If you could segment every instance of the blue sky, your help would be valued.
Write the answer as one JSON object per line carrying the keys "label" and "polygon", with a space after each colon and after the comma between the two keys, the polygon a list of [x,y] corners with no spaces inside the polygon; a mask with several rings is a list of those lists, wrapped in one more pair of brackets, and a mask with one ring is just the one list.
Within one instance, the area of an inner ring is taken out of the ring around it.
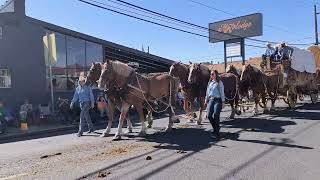
{"label": "blue sky", "polygon": [[[141,49],[143,44],[145,47],[150,46],[150,53],[175,60],[181,60],[185,62],[190,60],[197,61],[218,61],[222,62],[223,56],[223,43],[212,44],[208,42],[208,39],[187,34],[164,28],[100,9],[84,4],[76,0],[26,0],[27,10],[27,15],[35,18],[61,26],[136,49]],[[230,18],[235,17],[224,13],[214,10],[191,1],[196,1],[238,16],[259,12],[263,14],[264,22],[264,29],[263,36],[255,38],[272,41],[280,41],[284,40],[290,43],[310,43],[314,42],[314,31],[313,6],[314,0],[226,0],[125,0],[128,2],[171,16],[190,22],[207,27],[208,23]],[[259,56],[265,50],[257,48],[246,47],[246,57]],[[106,4],[115,5],[106,0],[95,0]],[[251,45],[256,43],[248,41]],[[5,0],[0,0],[1,5]],[[264,46],[264,43],[256,45]]]}

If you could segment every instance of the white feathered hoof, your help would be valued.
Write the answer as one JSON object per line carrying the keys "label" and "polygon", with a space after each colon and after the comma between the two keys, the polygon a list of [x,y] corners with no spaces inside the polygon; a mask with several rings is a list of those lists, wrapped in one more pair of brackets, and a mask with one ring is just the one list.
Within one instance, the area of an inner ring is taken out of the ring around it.
{"label": "white feathered hoof", "polygon": [[252,116],[257,116],[258,115],[258,111],[253,111]]}
{"label": "white feathered hoof", "polygon": [[152,126],[153,125],[149,124],[148,123],[147,128],[152,128]]}
{"label": "white feathered hoof", "polygon": [[127,128],[126,133],[133,133],[133,130],[132,129],[128,129]]}
{"label": "white feathered hoof", "polygon": [[194,121],[193,117],[192,119],[190,119],[189,118],[188,123],[193,123]]}
{"label": "white feathered hoof", "polygon": [[143,137],[145,137],[147,135],[146,131],[141,131],[138,135],[138,136]]}
{"label": "white feathered hoof", "polygon": [[103,137],[101,138],[106,137],[108,136],[108,133],[104,132],[98,137]]}
{"label": "white feathered hoof", "polygon": [[241,110],[238,109],[234,112],[238,115],[241,115],[242,111],[241,113]]}
{"label": "white feathered hoof", "polygon": [[117,141],[121,140],[121,135],[115,135],[112,140],[113,141]]}

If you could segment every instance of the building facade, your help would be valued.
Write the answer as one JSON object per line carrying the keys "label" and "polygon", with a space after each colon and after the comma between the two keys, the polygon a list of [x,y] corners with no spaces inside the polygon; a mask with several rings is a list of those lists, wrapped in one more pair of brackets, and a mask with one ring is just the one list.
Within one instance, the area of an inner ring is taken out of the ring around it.
{"label": "building facade", "polygon": [[107,59],[121,61],[125,63],[130,63],[139,64],[138,71],[143,73],[162,72],[167,72],[173,61],[120,45],[61,27],[45,22],[26,16],[25,9],[25,0],[12,0],[6,2],[0,9],[0,98],[5,100],[10,104],[16,107],[23,102],[24,98],[28,98],[34,104],[47,104],[51,99],[51,95],[55,99],[59,96],[70,97],[77,83],[77,78],[81,75],[85,75],[89,69],[92,62],[103,61]]}

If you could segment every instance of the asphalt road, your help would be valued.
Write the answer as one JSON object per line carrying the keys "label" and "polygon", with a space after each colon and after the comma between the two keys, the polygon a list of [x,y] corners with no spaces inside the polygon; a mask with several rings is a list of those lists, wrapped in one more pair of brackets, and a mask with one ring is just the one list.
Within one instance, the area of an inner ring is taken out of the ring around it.
{"label": "asphalt road", "polygon": [[[213,141],[208,134],[211,128],[207,120],[200,126],[188,123],[185,119],[181,118],[181,123],[175,125],[175,130],[171,133],[166,133],[162,131],[166,126],[167,118],[155,120],[153,129],[148,129],[148,137],[136,137],[140,127],[136,126],[133,133],[123,137],[122,141],[112,142],[112,136],[105,138],[99,138],[97,133],[79,138],[73,134],[9,143],[0,145],[0,179],[94,179],[98,178],[113,179],[219,179],[255,179],[320,179],[320,173],[319,163],[320,159],[320,103],[313,105],[308,104],[304,105],[300,104],[294,111],[281,108],[276,112],[251,118],[249,114],[244,114],[233,120],[226,120],[226,116],[230,113],[227,109],[222,113],[223,126],[222,131],[222,140],[218,142]],[[283,107],[286,105],[278,102],[277,104]]]}

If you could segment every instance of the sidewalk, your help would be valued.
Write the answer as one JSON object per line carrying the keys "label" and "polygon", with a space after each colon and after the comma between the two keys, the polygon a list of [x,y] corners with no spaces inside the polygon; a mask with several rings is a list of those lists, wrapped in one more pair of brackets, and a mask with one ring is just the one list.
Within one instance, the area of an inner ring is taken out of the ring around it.
{"label": "sidewalk", "polygon": [[[47,125],[42,125],[38,126],[34,125],[30,126],[29,127],[27,131],[23,131],[19,129],[21,128],[12,127],[8,127],[7,132],[3,134],[0,134],[0,144],[2,141],[6,141],[5,142],[11,139],[15,139],[28,137],[45,135],[47,134],[61,132],[75,130],[75,131],[78,129],[79,125],[71,125],[53,124],[49,124]],[[101,121],[94,123],[94,126],[98,127],[107,123],[106,121]]]}
{"label": "sidewalk", "polygon": [[0,134],[0,141],[3,140],[17,138],[28,136],[36,135],[41,134],[49,133],[59,131],[68,130],[79,127],[77,126],[79,125],[63,125],[55,124],[52,124],[48,125],[42,125],[38,126],[34,125],[28,127],[28,130],[24,131],[20,130],[20,128],[12,127],[8,127],[7,132],[3,134]]}

